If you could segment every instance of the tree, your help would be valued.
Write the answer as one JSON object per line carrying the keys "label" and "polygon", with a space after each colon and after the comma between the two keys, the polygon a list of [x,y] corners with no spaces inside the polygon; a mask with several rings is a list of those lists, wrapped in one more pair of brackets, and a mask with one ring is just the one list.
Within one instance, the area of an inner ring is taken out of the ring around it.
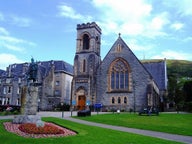
{"label": "tree", "polygon": [[192,112],[192,80],[188,80],[190,81],[186,81],[184,84],[183,89],[183,95],[185,99],[185,105],[184,109],[187,111],[188,111]]}

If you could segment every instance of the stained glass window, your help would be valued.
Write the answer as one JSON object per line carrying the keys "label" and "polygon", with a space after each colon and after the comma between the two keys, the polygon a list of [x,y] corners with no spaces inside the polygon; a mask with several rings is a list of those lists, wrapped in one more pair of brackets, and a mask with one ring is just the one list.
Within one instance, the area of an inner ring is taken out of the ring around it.
{"label": "stained glass window", "polygon": [[120,74],[120,89],[124,89],[124,87],[125,85],[124,86],[125,81],[124,76],[125,78],[124,74],[125,76],[124,72],[121,71]]}
{"label": "stained glass window", "polygon": [[124,82],[125,86],[125,89],[128,89],[128,85],[129,77],[128,72],[125,72],[125,84]]}
{"label": "stained glass window", "polygon": [[129,68],[128,63],[124,60],[119,58],[117,59],[113,62],[112,63],[110,67],[109,73],[110,77],[110,91],[117,90],[121,91],[124,90],[128,90],[129,86]]}
{"label": "stained glass window", "polygon": [[116,72],[116,78],[115,76],[116,80],[115,85],[116,85],[116,89],[119,89],[119,72]]}
{"label": "stained glass window", "polygon": [[115,76],[114,72],[111,72],[111,88],[114,89],[115,87],[115,86],[114,79],[115,81],[114,74]]}

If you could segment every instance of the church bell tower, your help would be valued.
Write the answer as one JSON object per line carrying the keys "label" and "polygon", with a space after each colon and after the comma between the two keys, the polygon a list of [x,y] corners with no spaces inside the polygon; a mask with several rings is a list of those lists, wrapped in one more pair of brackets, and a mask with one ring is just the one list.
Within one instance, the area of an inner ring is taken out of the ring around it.
{"label": "church bell tower", "polygon": [[99,65],[101,61],[100,53],[101,37],[101,30],[99,26],[94,22],[90,23],[84,24],[78,24],[77,27],[76,51],[76,52],[74,60],[74,76],[72,86],[72,104],[77,110],[81,110],[85,109],[94,104],[95,104],[96,98],[96,74],[97,68]]}

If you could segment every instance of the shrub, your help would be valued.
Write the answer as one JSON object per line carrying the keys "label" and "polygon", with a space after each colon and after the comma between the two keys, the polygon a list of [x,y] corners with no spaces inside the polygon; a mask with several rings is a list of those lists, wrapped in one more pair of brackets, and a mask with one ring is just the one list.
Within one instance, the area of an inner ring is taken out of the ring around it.
{"label": "shrub", "polygon": [[63,105],[59,104],[55,107],[55,110],[58,111],[69,111],[70,109],[70,105],[65,103]]}
{"label": "shrub", "polygon": [[17,115],[21,113],[17,110],[16,110],[12,112],[13,115]]}
{"label": "shrub", "polygon": [[1,115],[7,116],[5,115],[9,115],[13,114],[9,111],[4,111],[0,113],[2,114]]}
{"label": "shrub", "polygon": [[192,101],[188,102],[186,102],[185,105],[185,107],[184,107],[187,112],[192,112]]}

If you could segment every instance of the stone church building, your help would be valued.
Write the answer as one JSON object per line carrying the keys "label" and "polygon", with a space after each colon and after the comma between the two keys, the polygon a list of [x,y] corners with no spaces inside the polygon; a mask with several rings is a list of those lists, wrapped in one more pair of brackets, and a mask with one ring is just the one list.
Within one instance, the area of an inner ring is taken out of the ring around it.
{"label": "stone church building", "polygon": [[[42,84],[39,88],[39,92],[38,105],[41,110],[53,110],[62,103],[69,105],[71,104],[74,110],[81,110],[89,108],[94,108],[95,105],[102,105],[102,110],[108,110],[117,109],[129,111],[130,109],[137,111],[144,107],[151,106],[159,107],[163,108],[163,99],[166,95],[167,89],[167,83],[166,60],[140,61],[134,54],[124,41],[119,35],[109,51],[102,61],[100,54],[101,48],[101,28],[94,22],[90,23],[77,25],[76,51],[74,59],[74,66],[71,65],[63,61],[55,60],[37,62],[38,66],[38,82]],[[27,80],[26,74],[31,63],[25,63],[9,65],[6,71],[0,69],[0,105],[8,105],[21,106],[22,88],[26,84]]]}
{"label": "stone church building", "polygon": [[[102,61],[100,54],[101,46],[101,28],[94,22],[90,23],[84,24],[78,24],[77,27],[76,52],[74,59],[74,75],[72,83],[72,105],[75,109],[80,110],[85,109],[96,104],[101,104],[105,110],[119,109],[127,111],[131,109],[137,111],[144,107],[149,106],[159,106],[163,95],[161,91],[166,91],[166,83],[164,88],[160,89],[151,72],[141,63],[121,37],[120,35],[114,43],[109,51]],[[163,74],[163,82],[167,81],[166,80],[166,73]],[[165,69],[161,70],[165,72]]]}

